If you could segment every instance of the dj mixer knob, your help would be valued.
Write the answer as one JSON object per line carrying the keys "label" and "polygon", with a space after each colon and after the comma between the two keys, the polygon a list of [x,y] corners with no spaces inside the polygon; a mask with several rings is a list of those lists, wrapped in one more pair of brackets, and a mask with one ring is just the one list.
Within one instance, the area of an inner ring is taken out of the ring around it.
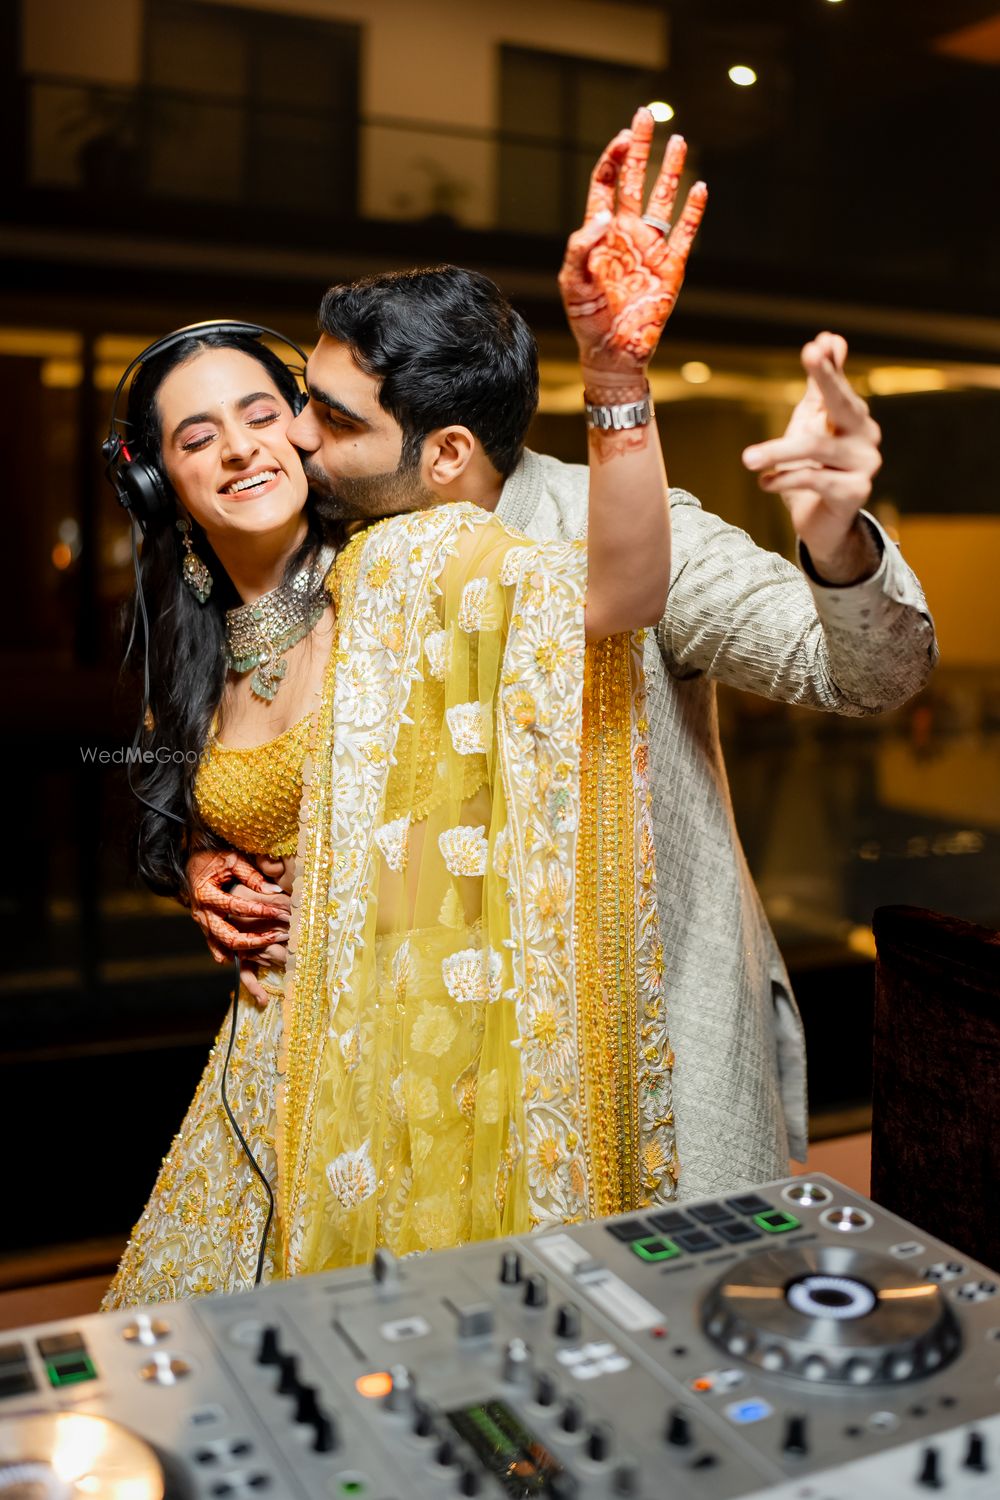
{"label": "dj mixer knob", "polygon": [[503,1285],[513,1285],[519,1283],[522,1277],[522,1263],[520,1254],[516,1251],[508,1249],[502,1252],[499,1279]]}
{"label": "dj mixer knob", "polygon": [[531,1350],[521,1338],[514,1338],[508,1341],[504,1351],[502,1367],[503,1378],[508,1384],[519,1385],[528,1378],[531,1366]]}
{"label": "dj mixer knob", "polygon": [[564,1340],[578,1340],[581,1335],[582,1321],[579,1307],[571,1303],[564,1303],[558,1307],[555,1318],[554,1331],[557,1338]]}
{"label": "dj mixer knob", "polygon": [[585,1447],[586,1454],[592,1461],[602,1463],[607,1461],[611,1454],[613,1446],[613,1436],[610,1424],[606,1423],[595,1423],[588,1431]]}
{"label": "dj mixer knob", "polygon": [[404,1414],[412,1411],[415,1403],[415,1382],[408,1368],[402,1365],[396,1365],[390,1370],[391,1386],[384,1398],[385,1409],[396,1414]]}
{"label": "dj mixer knob", "polygon": [[525,1280],[525,1288],[523,1297],[524,1305],[531,1308],[542,1308],[546,1306],[548,1301],[548,1283],[546,1277],[540,1274],[531,1274]]}

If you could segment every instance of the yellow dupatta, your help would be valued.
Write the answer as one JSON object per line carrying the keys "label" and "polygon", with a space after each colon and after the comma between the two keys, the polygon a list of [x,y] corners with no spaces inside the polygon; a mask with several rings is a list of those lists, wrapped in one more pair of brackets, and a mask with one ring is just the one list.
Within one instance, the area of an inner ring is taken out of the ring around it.
{"label": "yellow dupatta", "polygon": [[536,545],[515,536],[475,506],[457,505],[390,519],[354,541],[335,565],[339,628],[303,801],[278,1096],[279,1275],[365,1261],[380,1243],[402,1254],[623,1210],[674,1197],[677,1172],[648,791],[641,638],[615,637],[587,650],[584,639],[585,547],[578,543]]}

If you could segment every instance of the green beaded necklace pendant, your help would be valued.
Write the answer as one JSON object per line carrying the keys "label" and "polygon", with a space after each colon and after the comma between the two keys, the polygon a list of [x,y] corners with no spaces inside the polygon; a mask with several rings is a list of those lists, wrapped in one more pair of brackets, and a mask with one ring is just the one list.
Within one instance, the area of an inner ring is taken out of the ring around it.
{"label": "green beaded necklace pendant", "polygon": [[287,664],[284,658],[280,658],[274,665],[262,661],[250,680],[251,691],[257,696],[268,701],[272,701],[282,680],[286,674]]}

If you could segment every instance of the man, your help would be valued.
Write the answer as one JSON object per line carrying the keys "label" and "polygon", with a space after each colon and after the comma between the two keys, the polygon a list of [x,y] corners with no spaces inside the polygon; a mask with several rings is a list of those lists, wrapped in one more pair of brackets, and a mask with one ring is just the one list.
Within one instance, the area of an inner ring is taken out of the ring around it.
{"label": "man", "polygon": [[[720,681],[779,700],[856,716],[896,707],[923,685],[937,656],[933,628],[919,584],[877,522],[863,511],[879,461],[879,430],[844,376],[845,342],[824,333],[802,351],[808,387],[782,438],[751,447],[742,456],[766,492],[783,496],[797,533],[801,569],[761,549],[682,490],[671,490],[672,562],[668,606],[645,646],[657,878],[671,1038],[675,1052],[674,1103],[682,1198],[713,1194],[785,1175],[789,1155],[802,1159],[807,1142],[803,1032],[782,961],[747,868],[733,818],[718,733],[715,684]],[[587,470],[521,450],[537,395],[537,356],[524,324],[483,278],[445,268],[330,288],[319,311],[322,335],[306,372],[311,401],[290,429],[314,484],[337,515],[372,518],[445,500],[475,500],[529,538],[578,538],[587,525]],[[559,282],[580,352],[590,408],[628,410],[639,427],[623,427],[611,442],[641,442],[646,365],[676,293],[679,222],[668,241],[664,230],[680,166],[669,153],[645,216],[640,214],[653,119],[642,110],[594,169],[584,226],[571,240]],[[217,957],[261,949],[254,928],[275,909],[260,876],[235,855],[195,855],[188,870],[193,909]],[[494,299],[494,323],[488,340],[465,337],[460,312],[463,297]],[[602,332],[610,311],[622,337],[611,357]],[[239,938],[227,917],[249,929]],[[509,440],[511,412],[520,438]],[[427,484],[431,452],[436,479]]]}

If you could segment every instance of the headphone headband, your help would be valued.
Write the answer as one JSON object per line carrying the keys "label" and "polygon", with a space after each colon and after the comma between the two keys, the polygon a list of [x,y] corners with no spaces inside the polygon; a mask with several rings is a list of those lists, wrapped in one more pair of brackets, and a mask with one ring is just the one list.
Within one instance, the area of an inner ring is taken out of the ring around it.
{"label": "headphone headband", "polygon": [[144,363],[187,339],[201,334],[234,333],[257,339],[269,336],[295,352],[305,366],[308,356],[298,344],[279,332],[266,326],[237,320],[210,320],[186,326],[160,338],[146,348],[128,364],[116,387],[111,404],[108,434],[101,447],[106,461],[106,473],[119,501],[145,533],[150,524],[166,512],[169,503],[166,485],[158,466],[131,452],[116,428],[123,419],[118,416],[119,402],[133,372]]}

